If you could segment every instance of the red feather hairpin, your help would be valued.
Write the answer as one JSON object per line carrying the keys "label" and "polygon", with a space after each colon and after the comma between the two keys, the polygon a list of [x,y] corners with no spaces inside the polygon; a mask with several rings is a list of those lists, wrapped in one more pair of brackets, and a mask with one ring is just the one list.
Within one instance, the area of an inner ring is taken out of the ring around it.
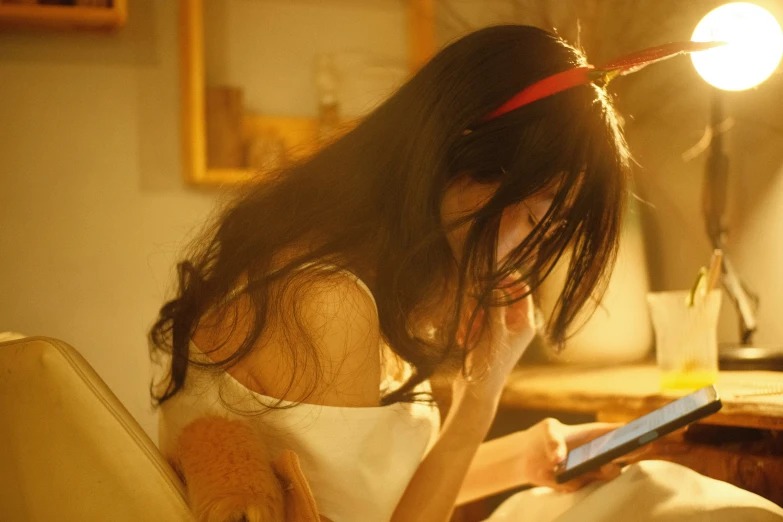
{"label": "red feather hairpin", "polygon": [[484,122],[491,120],[533,102],[576,86],[583,85],[594,82],[606,84],[617,76],[621,76],[635,72],[650,64],[661,61],[680,54],[685,54],[707,50],[725,44],[725,42],[695,42],[690,41],[670,43],[635,52],[597,67],[591,65],[573,68],[547,77],[527,87],[484,118]]}

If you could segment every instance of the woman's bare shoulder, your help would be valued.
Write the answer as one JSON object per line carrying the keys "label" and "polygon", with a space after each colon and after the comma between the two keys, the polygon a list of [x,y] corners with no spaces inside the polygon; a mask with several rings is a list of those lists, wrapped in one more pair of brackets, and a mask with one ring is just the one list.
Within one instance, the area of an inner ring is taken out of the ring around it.
{"label": "woman's bare shoulder", "polygon": [[[381,375],[380,351],[381,337],[375,301],[363,283],[349,272],[330,270],[304,270],[277,282],[270,287],[267,319],[264,331],[254,345],[250,354],[228,372],[248,388],[261,394],[289,401],[348,407],[378,406]],[[223,349],[238,345],[248,330],[240,327],[234,331]],[[224,315],[241,317],[253,311],[241,297],[234,305],[237,313]]]}

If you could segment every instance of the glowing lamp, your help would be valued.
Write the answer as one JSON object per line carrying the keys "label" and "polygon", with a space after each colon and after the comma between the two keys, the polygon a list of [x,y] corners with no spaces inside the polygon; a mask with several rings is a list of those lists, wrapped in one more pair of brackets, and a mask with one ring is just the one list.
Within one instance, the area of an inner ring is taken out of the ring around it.
{"label": "glowing lamp", "polygon": [[698,74],[710,84],[720,89],[732,91],[738,91],[752,88],[767,79],[776,69],[783,55],[783,31],[774,16],[760,6],[745,2],[736,2],[723,5],[709,12],[697,25],[692,36],[692,41],[723,41],[727,45],[703,52],[690,54]]}

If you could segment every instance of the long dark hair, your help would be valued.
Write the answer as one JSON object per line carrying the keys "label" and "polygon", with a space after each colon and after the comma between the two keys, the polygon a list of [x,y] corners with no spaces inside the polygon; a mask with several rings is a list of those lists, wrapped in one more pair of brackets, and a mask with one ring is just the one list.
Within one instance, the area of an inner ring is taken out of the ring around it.
{"label": "long dark hair", "polygon": [[[383,397],[383,404],[413,399],[413,389],[458,351],[455,336],[465,300],[457,298],[438,337],[425,336],[412,327],[413,316],[455,280],[455,296],[473,295],[483,308],[502,305],[492,290],[515,271],[535,290],[568,248],[571,253],[566,284],[545,329],[552,341],[563,342],[579,310],[592,299],[599,297],[615,257],[626,192],[627,151],[606,92],[595,85],[575,87],[483,123],[482,118],[525,87],[542,78],[586,62],[580,52],[549,32],[529,26],[505,25],[478,30],[447,46],[357,127],[310,158],[250,185],[242,196],[226,208],[194,244],[187,259],[178,264],[178,295],[163,306],[149,336],[154,349],[172,353],[168,387],[154,398],[161,404],[182,388],[189,365],[195,364],[188,343],[206,310],[226,297],[243,274],[249,280],[245,291],[254,312],[249,330],[240,348],[213,365],[226,369],[253,350],[277,301],[270,296],[272,284],[319,261],[337,265],[367,279],[376,298],[382,335],[392,350],[411,365],[414,372],[405,384]],[[457,176],[466,173],[481,182],[501,184],[493,197],[474,214],[459,263],[449,248],[439,210],[445,190]],[[498,227],[503,210],[554,186],[557,190],[551,208],[530,234],[499,266],[496,257]],[[320,240],[316,245],[281,268],[273,265],[272,256],[284,248],[316,235]],[[313,343],[301,342],[297,350],[315,349]]]}

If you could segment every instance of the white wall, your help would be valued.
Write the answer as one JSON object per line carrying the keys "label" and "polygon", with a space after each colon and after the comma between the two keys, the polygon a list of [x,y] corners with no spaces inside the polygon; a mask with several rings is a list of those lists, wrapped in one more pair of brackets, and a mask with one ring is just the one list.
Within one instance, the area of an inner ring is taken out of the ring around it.
{"label": "white wall", "polygon": [[0,245],[0,329],[59,338],[78,348],[147,431],[155,437],[155,422],[148,395],[149,367],[145,335],[162,300],[175,253],[183,237],[208,213],[218,192],[195,190],[184,185],[180,170],[176,22],[176,1],[136,0],[130,3],[129,24],[114,36],[68,33],[0,32]]}

